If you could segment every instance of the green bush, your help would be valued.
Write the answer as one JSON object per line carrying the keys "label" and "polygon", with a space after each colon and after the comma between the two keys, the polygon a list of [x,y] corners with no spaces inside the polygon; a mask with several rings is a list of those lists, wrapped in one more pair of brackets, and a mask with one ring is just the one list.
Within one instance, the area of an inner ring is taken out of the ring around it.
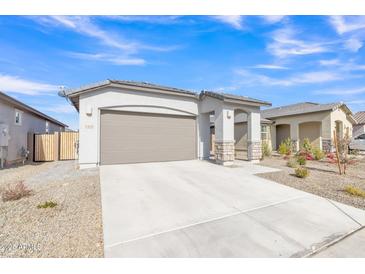
{"label": "green bush", "polygon": [[299,178],[306,178],[309,174],[309,172],[307,168],[301,166],[301,167],[296,168],[295,171],[295,175]]}
{"label": "green bush", "polygon": [[289,160],[287,162],[287,166],[293,168],[294,168],[298,167],[298,163],[296,158],[292,157],[293,158],[289,158]]}
{"label": "green bush", "polygon": [[286,138],[288,139],[283,140],[281,144],[279,145],[278,152],[282,155],[289,155],[293,152],[292,151],[293,144],[290,138]]}
{"label": "green bush", "polygon": [[302,166],[306,165],[306,157],[304,156],[298,156],[297,159],[297,163]]}
{"label": "green bush", "polygon": [[311,143],[309,139],[308,138],[304,138],[302,148],[306,153],[311,153],[313,148]]}
{"label": "green bush", "polygon": [[37,205],[37,208],[52,208],[58,205],[56,204],[58,203],[51,201],[47,201],[42,204]]}
{"label": "green bush", "polygon": [[312,153],[314,157],[315,160],[320,160],[324,158],[325,157],[325,153],[320,149],[315,147],[314,149],[313,147]]}
{"label": "green bush", "polygon": [[268,143],[267,142],[263,142],[262,145],[262,156],[265,157],[270,157],[272,152],[272,151]]}

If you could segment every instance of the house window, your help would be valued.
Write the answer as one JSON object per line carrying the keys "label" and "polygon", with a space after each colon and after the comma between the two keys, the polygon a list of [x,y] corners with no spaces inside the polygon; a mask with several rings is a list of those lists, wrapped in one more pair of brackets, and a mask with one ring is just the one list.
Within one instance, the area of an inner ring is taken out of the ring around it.
{"label": "house window", "polygon": [[15,124],[17,125],[21,125],[22,123],[22,112],[19,110],[15,109]]}
{"label": "house window", "polygon": [[261,125],[261,140],[268,140],[269,138],[269,127],[266,125]]}

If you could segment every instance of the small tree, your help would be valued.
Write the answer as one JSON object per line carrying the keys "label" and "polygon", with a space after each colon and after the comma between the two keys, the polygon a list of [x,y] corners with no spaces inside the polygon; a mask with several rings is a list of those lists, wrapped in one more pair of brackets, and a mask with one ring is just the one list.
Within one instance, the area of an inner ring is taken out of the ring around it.
{"label": "small tree", "polygon": [[340,175],[342,174],[346,174],[346,172],[347,166],[349,162],[348,152],[349,145],[351,141],[349,133],[349,129],[347,127],[345,135],[343,137],[337,136],[335,129],[334,132],[334,141],[335,145],[337,162],[339,170]]}

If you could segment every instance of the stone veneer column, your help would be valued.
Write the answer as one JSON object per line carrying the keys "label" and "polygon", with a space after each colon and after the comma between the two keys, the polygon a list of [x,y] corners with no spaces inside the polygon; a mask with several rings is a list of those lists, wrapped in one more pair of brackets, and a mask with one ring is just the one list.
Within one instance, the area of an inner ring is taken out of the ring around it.
{"label": "stone veneer column", "polygon": [[216,162],[219,164],[226,165],[232,165],[235,157],[235,149],[234,141],[217,141],[219,142],[215,142],[215,152]]}
{"label": "stone veneer column", "polygon": [[332,141],[331,139],[323,138],[322,139],[322,150],[326,152],[331,152],[332,150]]}
{"label": "stone veneer column", "polygon": [[233,164],[235,152],[234,147],[234,111],[232,108],[222,105],[221,105],[215,109],[215,152],[216,164],[229,165]]}
{"label": "stone veneer column", "polygon": [[248,150],[248,160],[251,161],[258,161],[261,159],[262,155],[261,145],[261,141],[249,141],[247,142]]}

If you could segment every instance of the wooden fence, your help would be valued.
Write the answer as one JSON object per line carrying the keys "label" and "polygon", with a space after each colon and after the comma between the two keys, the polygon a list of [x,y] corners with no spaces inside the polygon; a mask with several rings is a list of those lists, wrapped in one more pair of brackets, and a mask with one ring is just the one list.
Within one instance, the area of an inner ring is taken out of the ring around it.
{"label": "wooden fence", "polygon": [[34,144],[33,149],[34,161],[39,162],[49,161],[66,160],[72,160],[78,158],[78,142],[79,136],[78,132],[56,132],[51,134],[34,134]]}
{"label": "wooden fence", "polygon": [[59,159],[62,160],[68,160],[77,159],[77,145],[79,136],[79,132],[61,132],[59,135],[60,140],[59,153]]}

